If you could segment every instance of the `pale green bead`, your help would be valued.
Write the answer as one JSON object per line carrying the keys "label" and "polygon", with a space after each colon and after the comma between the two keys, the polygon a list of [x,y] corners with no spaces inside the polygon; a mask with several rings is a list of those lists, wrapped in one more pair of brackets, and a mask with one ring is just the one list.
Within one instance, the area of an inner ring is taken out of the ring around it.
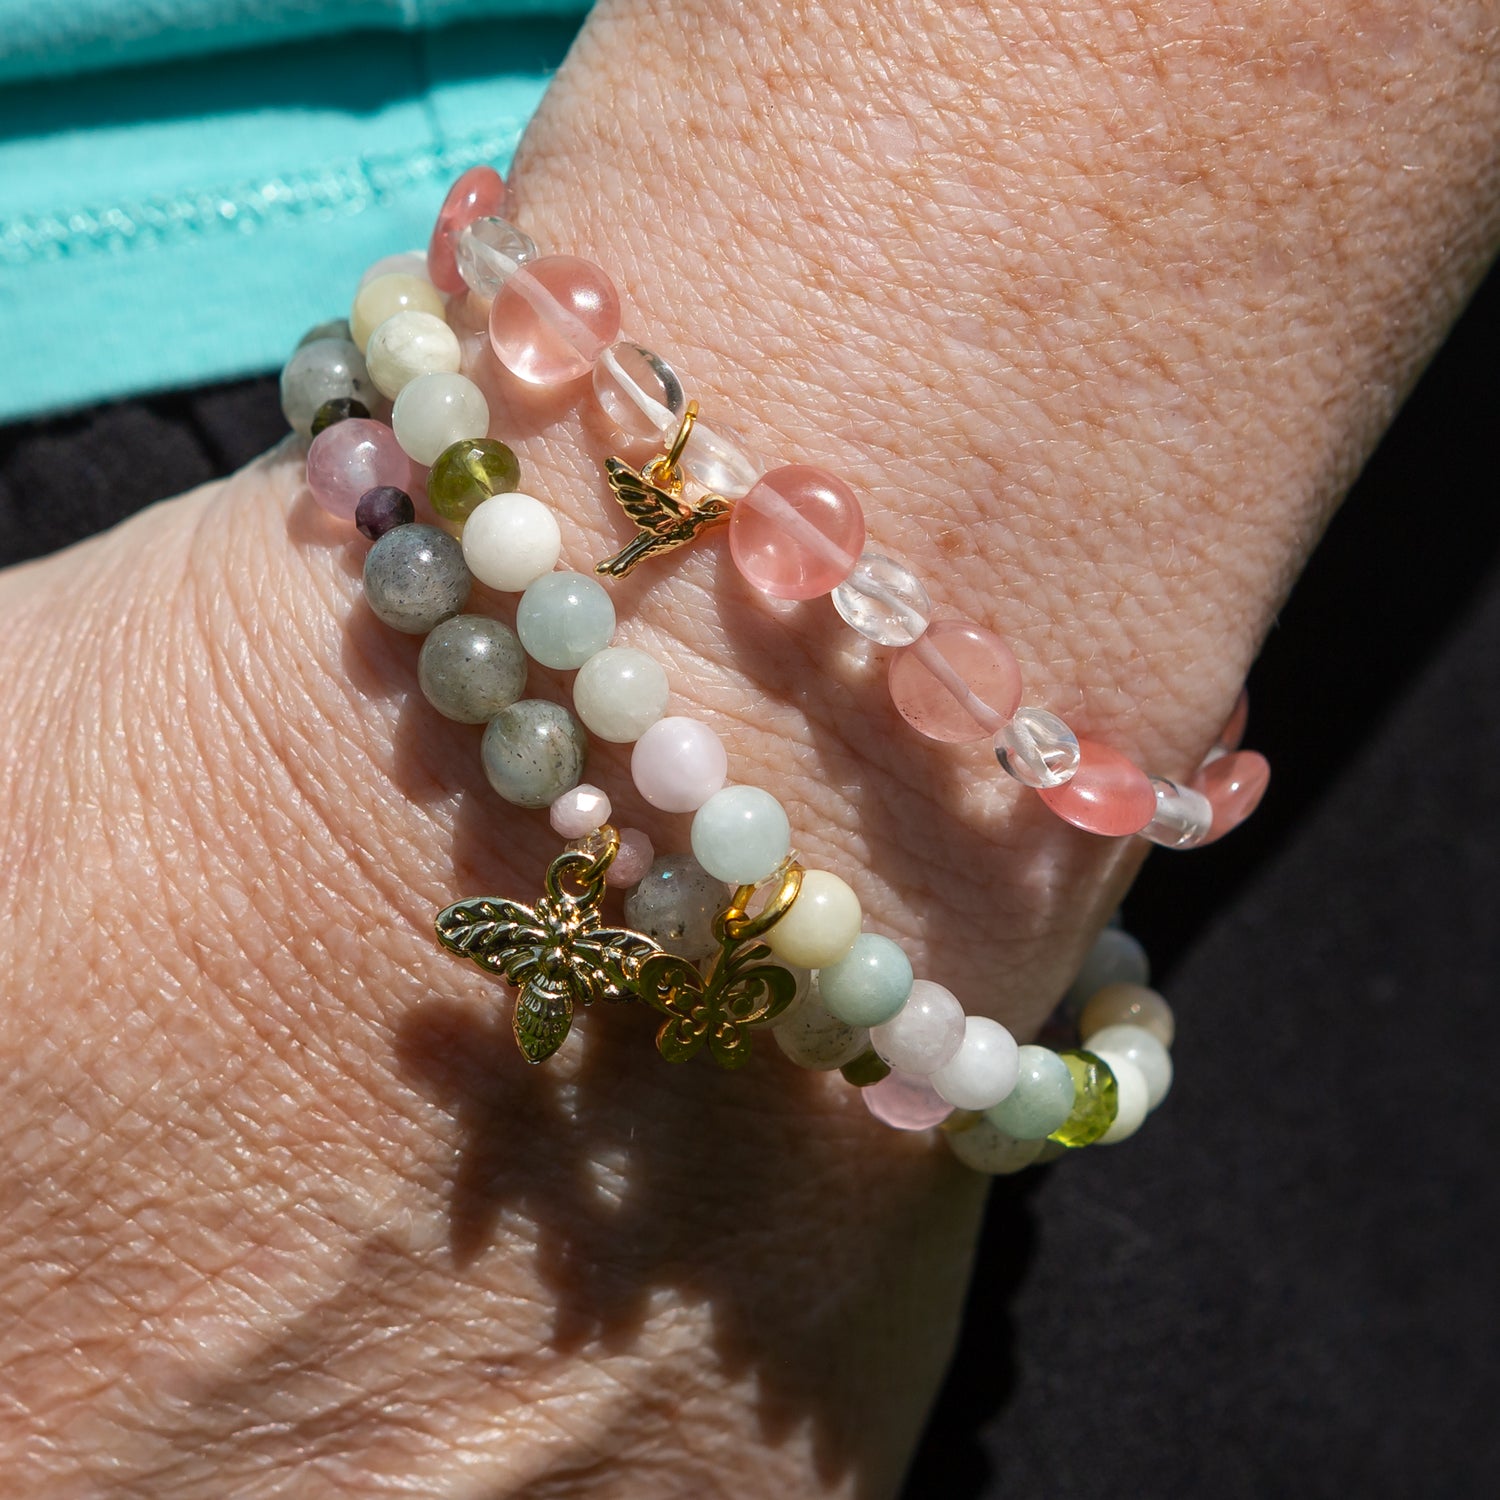
{"label": "pale green bead", "polygon": [[759,788],[748,786],[725,787],[709,798],[695,813],[690,834],[692,851],[699,864],[715,878],[734,885],[757,884],[772,876],[789,854],[791,837],[789,818],[777,799]]}
{"label": "pale green bead", "polygon": [[981,1114],[958,1127],[943,1132],[948,1146],[957,1159],[973,1170],[992,1176],[1011,1175],[1036,1162],[1042,1151],[1043,1142],[1039,1140],[1023,1140],[1010,1136]]}
{"label": "pale green bead", "polygon": [[1075,1102],[1076,1086],[1068,1064],[1055,1052],[1042,1046],[1029,1045],[1019,1048],[1019,1071],[1016,1087],[1008,1097],[985,1112],[985,1116],[1002,1132],[1016,1140],[1040,1140],[1051,1135],[1067,1122]]}
{"label": "pale green bead", "polygon": [[912,990],[915,975],[908,957],[896,942],[874,933],[861,933],[848,954],[837,963],[819,971],[819,990],[824,1003],[831,1012],[852,1026],[873,1027],[889,1022],[903,1007]]}
{"label": "pale green bead", "polygon": [[558,669],[577,668],[608,645],[615,629],[616,615],[609,594],[596,579],[576,572],[554,572],[541,576],[525,590],[517,609],[516,631],[529,655],[543,666]]}

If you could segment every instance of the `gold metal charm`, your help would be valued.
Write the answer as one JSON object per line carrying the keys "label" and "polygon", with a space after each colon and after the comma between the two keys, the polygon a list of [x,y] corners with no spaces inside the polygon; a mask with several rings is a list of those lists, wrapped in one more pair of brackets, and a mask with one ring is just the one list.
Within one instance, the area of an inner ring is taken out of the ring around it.
{"label": "gold metal charm", "polygon": [[606,476],[616,498],[639,532],[619,553],[595,565],[596,574],[625,578],[641,561],[687,544],[701,532],[725,520],[732,509],[730,501],[714,493],[703,496],[694,506],[685,505],[681,499],[685,479],[679,463],[697,417],[698,403],[692,400],[687,406],[680,427],[667,453],[651,460],[640,472],[616,457],[605,458]]}

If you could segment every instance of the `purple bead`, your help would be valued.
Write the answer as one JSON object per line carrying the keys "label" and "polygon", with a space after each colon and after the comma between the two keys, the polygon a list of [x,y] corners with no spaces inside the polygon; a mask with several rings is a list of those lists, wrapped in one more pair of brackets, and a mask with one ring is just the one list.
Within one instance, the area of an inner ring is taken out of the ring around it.
{"label": "purple bead", "polygon": [[355,513],[355,524],[361,534],[373,541],[399,526],[412,523],[416,515],[413,500],[404,490],[388,485],[371,488],[360,497]]}
{"label": "purple bead", "polygon": [[320,507],[343,520],[353,520],[360,498],[373,487],[389,486],[410,490],[413,473],[411,462],[386,424],[367,419],[352,418],[329,426],[310,443],[307,458],[307,483]]}

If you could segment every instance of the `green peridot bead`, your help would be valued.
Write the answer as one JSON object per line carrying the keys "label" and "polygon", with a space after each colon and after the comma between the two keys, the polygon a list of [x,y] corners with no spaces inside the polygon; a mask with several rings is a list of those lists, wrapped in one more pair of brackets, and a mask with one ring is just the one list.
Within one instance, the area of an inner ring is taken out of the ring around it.
{"label": "green peridot bead", "polygon": [[1118,1111],[1118,1088],[1113,1074],[1106,1063],[1096,1055],[1082,1049],[1062,1051],[1058,1054],[1072,1075],[1076,1090],[1073,1108],[1063,1125],[1049,1135],[1048,1139],[1066,1147],[1083,1147],[1099,1140],[1114,1122]]}
{"label": "green peridot bead", "polygon": [[505,444],[493,439],[463,439],[444,450],[433,464],[428,476],[427,493],[436,513],[445,520],[461,524],[478,505],[495,494],[516,491],[520,482],[520,465],[513,451]]}
{"label": "green peridot bead", "polygon": [[843,1065],[839,1071],[848,1083],[857,1088],[869,1087],[890,1075],[892,1069],[870,1047]]}

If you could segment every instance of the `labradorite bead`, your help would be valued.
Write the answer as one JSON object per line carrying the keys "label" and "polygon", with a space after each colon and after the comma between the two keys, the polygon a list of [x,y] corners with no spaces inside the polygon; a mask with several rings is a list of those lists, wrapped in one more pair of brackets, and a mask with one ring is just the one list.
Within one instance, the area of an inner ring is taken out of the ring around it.
{"label": "labradorite bead", "polygon": [[352,330],[346,318],[336,318],[317,325],[304,334],[297,344],[299,349],[308,344],[323,339],[335,339],[347,342],[353,342]]}
{"label": "labradorite bead", "polygon": [[443,450],[432,465],[427,482],[428,497],[438,515],[451,522],[460,523],[484,500],[493,495],[517,490],[520,482],[520,466],[515,454],[507,445],[495,439],[464,439]]}
{"label": "labradorite bead", "polygon": [[370,607],[385,624],[408,634],[424,634],[462,609],[472,584],[458,541],[435,527],[414,524],[397,527],[378,539],[367,554],[364,569],[364,587]]}
{"label": "labradorite bead", "polygon": [[1082,1147],[1099,1140],[1113,1125],[1118,1111],[1118,1090],[1115,1078],[1105,1061],[1082,1049],[1062,1051],[1058,1054],[1069,1070],[1075,1086],[1074,1103],[1065,1122],[1046,1138],[1066,1147]]}
{"label": "labradorite bead", "polygon": [[517,609],[516,630],[527,652],[543,666],[560,670],[576,669],[609,644],[616,625],[615,609],[608,593],[596,578],[570,571],[544,573],[525,589]]}
{"label": "labradorite bead", "polygon": [[658,859],[625,900],[626,926],[647,936],[672,953],[694,960],[708,956],[719,947],[713,931],[714,917],[725,904],[727,893],[723,884],[713,879],[691,856],[672,856]]}
{"label": "labradorite bead", "polygon": [[315,438],[328,427],[348,419],[370,419],[370,411],[363,403],[352,397],[339,397],[324,401],[313,415],[309,434]]}
{"label": "labradorite bead", "polygon": [[482,762],[487,777],[498,794],[513,805],[536,809],[545,807],[581,781],[587,746],[586,734],[570,712],[550,701],[525,699],[511,704],[490,720],[482,740]]}
{"label": "labradorite bead", "polygon": [[419,686],[430,703],[446,717],[461,723],[485,723],[516,702],[524,691],[526,678],[525,655],[514,632],[498,620],[474,615],[458,615],[439,624],[427,636],[418,659]]}
{"label": "labradorite bead", "polygon": [[1047,1047],[1029,1045],[1019,1048],[1017,1085],[1009,1096],[985,1112],[987,1118],[1000,1130],[1016,1140],[1041,1140],[1063,1127],[1071,1115],[1076,1095],[1074,1079],[1066,1060]]}
{"label": "labradorite bead", "polygon": [[356,399],[369,410],[378,398],[378,393],[369,376],[364,357],[353,343],[340,338],[320,338],[300,345],[283,369],[280,379],[280,393],[283,412],[289,425],[301,436],[310,437],[314,416],[325,402],[340,397]]}
{"label": "labradorite bead", "polygon": [[861,933],[848,954],[834,965],[819,971],[819,991],[827,1008],[850,1025],[869,1027],[879,1026],[893,1019],[900,1011],[912,991],[914,977],[911,963],[899,944],[875,933]]}

